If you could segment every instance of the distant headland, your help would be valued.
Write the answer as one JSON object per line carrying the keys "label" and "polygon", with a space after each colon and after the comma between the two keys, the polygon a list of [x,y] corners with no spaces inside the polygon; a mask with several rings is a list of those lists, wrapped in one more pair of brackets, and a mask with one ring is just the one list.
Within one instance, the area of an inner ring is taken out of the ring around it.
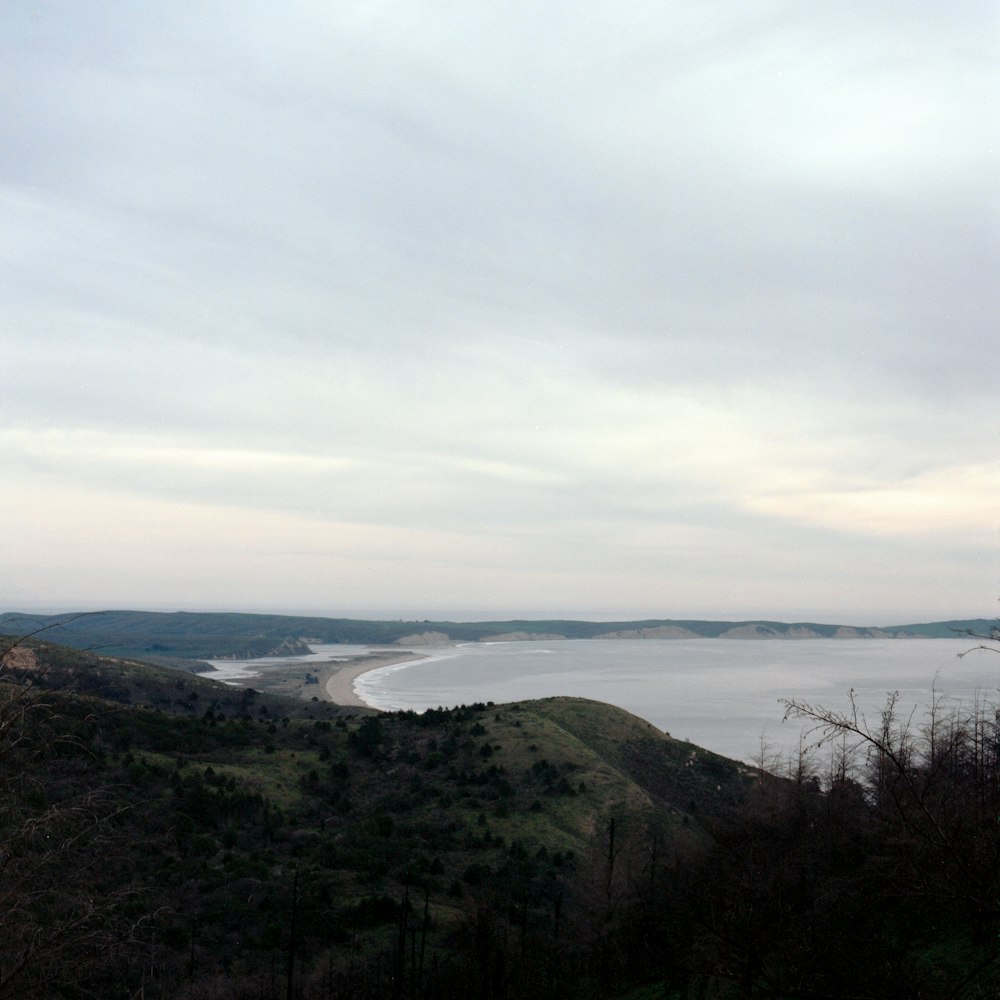
{"label": "distant headland", "polygon": [[268,656],[285,657],[308,653],[312,644],[396,645],[402,647],[426,647],[457,642],[595,639],[607,640],[720,638],[745,640],[882,639],[952,638],[963,637],[997,638],[997,622],[984,619],[954,620],[878,627],[804,622],[650,619],[633,621],[599,622],[576,620],[520,620],[465,622],[440,621],[368,620],[330,617],[208,612],[162,612],[112,610],[96,612],[39,615],[14,611],[0,614],[0,633],[19,634],[41,633],[50,641],[77,648],[98,649],[104,653],[150,659],[192,660],[252,658]]}

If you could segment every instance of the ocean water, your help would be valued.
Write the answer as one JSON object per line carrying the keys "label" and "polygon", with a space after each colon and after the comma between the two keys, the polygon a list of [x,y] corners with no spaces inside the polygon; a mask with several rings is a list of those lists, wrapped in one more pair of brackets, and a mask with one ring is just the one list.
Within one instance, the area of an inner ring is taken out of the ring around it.
{"label": "ocean water", "polygon": [[369,705],[388,710],[428,708],[489,701],[498,703],[563,695],[585,697],[621,707],[675,736],[737,760],[757,760],[763,748],[780,758],[797,753],[801,738],[815,743],[798,720],[785,721],[781,699],[793,699],[840,711],[848,710],[850,692],[874,725],[889,692],[899,692],[898,711],[920,720],[933,699],[972,704],[978,697],[996,701],[1000,678],[1000,654],[978,650],[959,657],[975,645],[975,640],[756,640],[694,639],[690,640],[583,640],[478,643],[424,650],[427,659],[380,668],[362,675],[355,684],[356,693]]}

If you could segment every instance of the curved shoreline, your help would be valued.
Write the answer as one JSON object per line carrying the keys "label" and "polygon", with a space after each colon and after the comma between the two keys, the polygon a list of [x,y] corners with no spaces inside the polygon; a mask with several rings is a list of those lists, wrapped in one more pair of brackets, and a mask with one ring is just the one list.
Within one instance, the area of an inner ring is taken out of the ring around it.
{"label": "curved shoreline", "polygon": [[321,689],[327,701],[346,707],[358,707],[379,710],[362,700],[355,692],[354,683],[364,673],[387,666],[424,659],[427,655],[408,651],[393,652],[386,651],[365,654],[343,662],[335,662],[324,665],[316,671],[319,675]]}
{"label": "curved shoreline", "polygon": [[[425,659],[429,655],[408,650],[376,649],[366,652],[304,663],[300,660],[270,659],[253,661],[252,669],[243,664],[238,671],[225,674],[227,668],[218,668],[198,674],[225,684],[258,688],[270,693],[307,700],[320,700],[347,707],[381,711],[376,707],[368,704],[355,693],[354,682],[365,672],[392,665]],[[212,677],[214,672],[223,673],[223,677]]]}

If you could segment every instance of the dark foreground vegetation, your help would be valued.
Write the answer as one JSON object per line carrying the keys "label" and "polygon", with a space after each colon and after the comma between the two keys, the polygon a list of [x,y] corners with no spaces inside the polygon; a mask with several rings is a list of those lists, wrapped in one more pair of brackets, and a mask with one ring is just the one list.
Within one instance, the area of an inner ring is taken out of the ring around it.
{"label": "dark foreground vegetation", "polygon": [[619,709],[573,698],[387,715],[272,697],[181,673],[24,639],[0,640],[0,998],[83,997],[202,1000],[362,998],[895,998],[996,997],[1000,991],[1000,747],[993,705],[947,711],[933,704],[919,721],[900,714],[892,701],[877,721],[795,705],[790,709],[829,737],[828,751],[783,762],[779,778],[672,739]]}

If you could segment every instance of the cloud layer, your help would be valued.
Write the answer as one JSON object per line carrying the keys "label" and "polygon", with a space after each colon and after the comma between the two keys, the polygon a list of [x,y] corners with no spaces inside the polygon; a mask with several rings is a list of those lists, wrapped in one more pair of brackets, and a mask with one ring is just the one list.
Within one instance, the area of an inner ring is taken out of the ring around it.
{"label": "cloud layer", "polygon": [[0,407],[7,604],[139,605],[440,613],[802,617],[889,622],[905,618],[993,615],[997,594],[997,394],[991,378],[998,293],[996,11],[989,5],[844,4],[818,10],[795,4],[483,4],[172,4],[156,9],[109,2],[5,11],[0,172],[0,303],[5,381]]}

